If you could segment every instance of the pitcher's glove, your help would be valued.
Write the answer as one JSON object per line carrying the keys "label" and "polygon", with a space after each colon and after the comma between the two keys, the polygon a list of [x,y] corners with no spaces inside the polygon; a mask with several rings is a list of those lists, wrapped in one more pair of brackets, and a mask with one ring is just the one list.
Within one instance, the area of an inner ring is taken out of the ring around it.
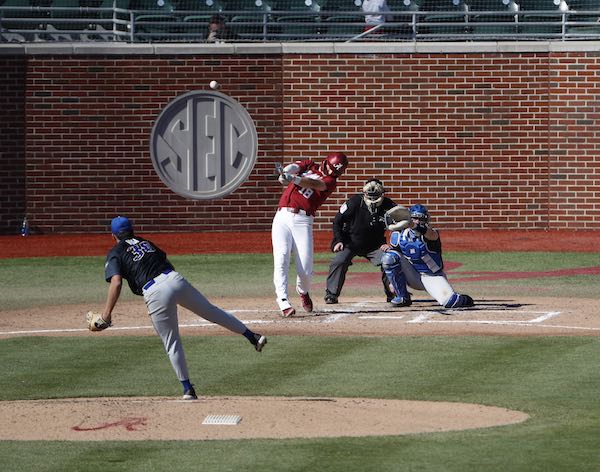
{"label": "pitcher's glove", "polygon": [[89,331],[101,331],[112,326],[112,323],[105,321],[100,313],[90,311],[86,313],[85,317],[88,327]]}

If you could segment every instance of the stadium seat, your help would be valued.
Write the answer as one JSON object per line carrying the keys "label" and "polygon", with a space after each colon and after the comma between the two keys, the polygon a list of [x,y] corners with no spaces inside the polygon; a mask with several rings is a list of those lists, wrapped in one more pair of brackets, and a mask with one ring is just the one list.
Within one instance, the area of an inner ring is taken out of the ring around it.
{"label": "stadium seat", "polygon": [[287,0],[276,0],[271,4],[271,18],[276,24],[270,36],[271,38],[285,41],[292,40],[317,40],[321,29],[319,24],[321,19],[319,13],[321,9],[321,5],[314,0],[297,0],[293,1]]}
{"label": "stadium seat", "polygon": [[321,4],[316,0],[273,0],[271,3],[271,9],[275,11],[280,11],[284,12],[291,11],[295,12],[298,11],[319,12],[321,9]]}
{"label": "stadium seat", "polygon": [[235,12],[235,15],[241,15],[257,13],[261,13],[265,11],[269,11],[272,9],[272,5],[270,2],[263,0],[229,0],[224,3],[223,7],[223,11],[228,12]]}
{"label": "stadium seat", "polygon": [[323,12],[335,12],[335,16],[341,16],[348,15],[354,12],[362,12],[361,4],[361,0],[320,0],[319,4],[321,8],[319,9]]}
{"label": "stadium seat", "polygon": [[466,0],[468,11],[474,14],[469,15],[470,29],[471,34],[477,39],[483,40],[490,39],[513,39],[517,33],[517,19],[515,14],[517,10],[517,6],[513,0]]}
{"label": "stadium seat", "polygon": [[178,18],[174,13],[175,7],[169,0],[131,0],[129,6],[130,9],[135,11],[133,28],[135,37],[139,38],[143,41],[166,41],[170,39],[165,33],[170,33],[177,32],[176,25]]}
{"label": "stadium seat", "polygon": [[600,22],[599,24],[600,15],[585,13],[587,11],[600,11],[600,0],[567,0],[568,8],[568,22],[580,22],[583,24],[577,25],[569,25],[567,28],[567,35],[569,36],[574,35],[581,36],[586,39],[599,39],[600,35]]}
{"label": "stadium seat", "polygon": [[387,3],[393,14],[392,24],[388,23],[383,29],[386,38],[395,39],[414,39],[416,32],[416,25],[419,19],[415,14],[420,8],[419,4],[414,0],[389,0]]}
{"label": "stadium seat", "polygon": [[85,18],[85,16],[89,16],[89,12],[85,12],[80,9],[80,0],[53,0],[51,16],[53,27],[59,30],[84,30],[89,25],[85,22],[68,22],[64,21],[75,17],[80,18]]}
{"label": "stadium seat", "polygon": [[354,37],[364,32],[365,27],[364,16],[362,15],[334,15],[334,16],[325,17],[322,32],[327,40],[346,40]]}
{"label": "stadium seat", "polygon": [[266,40],[266,32],[265,24],[269,19],[269,14],[271,10],[271,4],[263,0],[230,0],[226,2],[224,12],[230,17],[229,22],[230,29],[238,35],[241,39],[256,40]]}
{"label": "stadium seat", "polygon": [[193,12],[204,15],[219,14],[225,10],[225,2],[218,0],[171,0],[174,9],[178,11]]}
{"label": "stadium seat", "polygon": [[49,8],[52,4],[52,0],[5,0],[2,6],[7,7],[24,7],[32,9],[18,11],[6,11],[2,20],[2,27],[6,30],[15,30],[9,33],[3,33],[5,37],[10,33],[16,38],[20,38],[24,41],[36,41],[48,39],[44,32],[47,28],[48,22],[51,16],[50,10],[42,10],[38,8]]}
{"label": "stadium seat", "polygon": [[[183,19],[184,23],[192,23],[195,31],[199,23],[206,25],[200,33],[204,36],[207,27],[211,17],[215,15],[222,15],[225,8],[224,3],[216,0],[175,0],[176,10],[185,12],[186,14]],[[189,26],[185,24],[185,30],[188,31]]]}
{"label": "stadium seat", "polygon": [[562,33],[562,13],[560,9],[561,0],[519,0],[519,8],[520,12],[518,29],[520,34],[527,35],[528,37],[541,38],[550,38],[558,36]]}
{"label": "stadium seat", "polygon": [[104,10],[93,14],[98,21],[94,23],[90,21],[88,32],[82,33],[82,39],[95,40],[117,40],[125,38],[129,31],[129,26],[130,18],[128,13],[114,10],[114,8],[122,10],[126,10],[129,8],[130,0],[80,0],[81,7],[99,8]]}
{"label": "stadium seat", "polygon": [[419,10],[424,13],[419,19],[418,28],[419,34],[427,35],[434,39],[445,39],[444,35],[455,34],[462,35],[469,33],[468,20],[466,13],[468,6],[461,0],[424,0],[419,3]]}
{"label": "stadium seat", "polygon": [[303,40],[305,41],[318,40],[320,29],[320,18],[317,16],[301,15],[284,15],[276,17],[277,27],[275,34],[280,40],[285,41]]}

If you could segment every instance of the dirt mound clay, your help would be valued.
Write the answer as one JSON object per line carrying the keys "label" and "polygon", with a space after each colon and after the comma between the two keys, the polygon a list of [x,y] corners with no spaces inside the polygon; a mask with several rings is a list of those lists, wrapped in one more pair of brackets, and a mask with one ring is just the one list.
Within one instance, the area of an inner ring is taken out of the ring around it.
{"label": "dirt mound clay", "polygon": [[0,402],[0,440],[99,440],[195,440],[261,438],[351,437],[381,435],[397,435],[481,428],[518,423],[527,420],[527,414],[502,408],[461,403],[390,400],[359,398],[268,397],[202,397],[196,401],[175,400],[171,398],[154,397],[150,398],[116,398],[13,401]]}

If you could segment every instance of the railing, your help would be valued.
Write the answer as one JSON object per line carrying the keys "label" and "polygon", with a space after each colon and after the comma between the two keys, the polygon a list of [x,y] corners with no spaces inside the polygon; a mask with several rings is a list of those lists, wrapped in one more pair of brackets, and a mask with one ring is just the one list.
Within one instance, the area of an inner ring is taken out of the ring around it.
{"label": "railing", "polygon": [[[575,11],[545,10],[492,11],[474,10],[455,11],[392,11],[393,20],[366,32],[364,14],[360,11],[309,11],[273,10],[261,12],[241,10],[222,12],[233,35],[224,41],[258,42],[283,41],[413,41],[558,40],[600,39],[600,8],[596,10]],[[101,8],[83,7],[77,8],[23,7],[0,6],[0,42],[65,41],[121,41],[134,43],[147,42],[204,42],[208,31],[208,23],[215,10],[132,10],[120,8]]]}

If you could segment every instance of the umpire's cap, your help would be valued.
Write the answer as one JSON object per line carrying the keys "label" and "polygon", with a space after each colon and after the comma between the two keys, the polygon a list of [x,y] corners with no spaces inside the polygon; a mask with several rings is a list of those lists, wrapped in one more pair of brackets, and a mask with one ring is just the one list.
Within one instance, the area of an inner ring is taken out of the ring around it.
{"label": "umpire's cap", "polygon": [[117,235],[124,232],[133,232],[133,227],[130,221],[127,217],[117,216],[111,222],[111,230],[113,234]]}

